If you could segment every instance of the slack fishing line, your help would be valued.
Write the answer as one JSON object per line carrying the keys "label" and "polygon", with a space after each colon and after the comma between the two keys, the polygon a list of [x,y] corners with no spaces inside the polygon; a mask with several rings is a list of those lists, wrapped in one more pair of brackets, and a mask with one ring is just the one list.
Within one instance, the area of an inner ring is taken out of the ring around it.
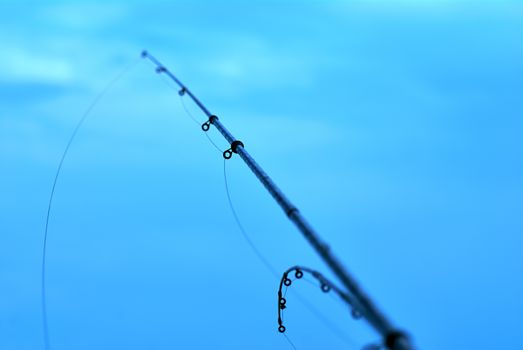
{"label": "slack fishing line", "polygon": [[[41,302],[42,322],[44,337],[44,348],[47,350],[51,349],[48,324],[46,278],[47,247],[50,219],[52,211],[54,197],[61,171],[70,149],[79,131],[98,104],[118,82],[142,61],[139,57],[115,75],[92,101],[88,106],[75,126],[71,135],[68,140],[60,159],[55,173],[51,190],[48,201],[45,221],[44,234],[42,248],[41,273],[41,294],[40,298]],[[186,108],[184,104],[183,106],[190,118],[196,123],[200,125],[199,121],[194,118]],[[207,138],[217,149],[221,151],[206,133]]]}
{"label": "slack fishing line", "polygon": [[[79,131],[100,101],[104,98],[111,89],[142,61],[140,57],[125,67],[111,79],[103,89],[99,92],[88,106],[75,126],[71,135],[68,140],[60,159],[55,173],[51,190],[48,200],[45,222],[44,233],[42,248],[41,273],[41,294],[40,298],[41,302],[42,323],[44,338],[44,348],[47,350],[51,349],[48,324],[46,278],[47,246],[50,219],[52,211],[54,197],[61,171],[70,149]],[[183,106],[189,117],[196,123],[200,125],[199,121],[195,119],[183,104]],[[207,134],[205,134],[211,143],[221,152],[222,152]],[[163,81],[169,86],[173,88],[167,81]]]}
{"label": "slack fishing line", "polygon": [[276,277],[278,276],[278,272],[270,262],[265,257],[255,245],[249,235],[248,235],[241,222],[236,211],[231,198],[227,176],[226,165],[226,161],[224,158],[223,167],[223,172],[224,182],[228,204],[233,217],[236,224],[243,237],[248,244],[251,249],[260,261],[271,274]]}
{"label": "slack fishing line", "polygon": [[46,268],[47,246],[47,241],[49,228],[50,216],[57,183],[65,160],[68,154],[70,148],[80,129],[91,113],[94,108],[109,91],[118,82],[138,64],[141,61],[138,59],[127,66],[112,79],[109,82],[93,100],[89,105],[76,125],[70,137],[62,154],[57,168],[55,174],[48,202],[45,222],[44,235],[42,249],[41,274],[41,301],[42,317],[44,337],[44,346],[46,350],[50,350],[50,343],[48,325],[46,290]]}
{"label": "slack fishing line", "polygon": [[328,267],[340,281],[345,289],[345,293],[350,296],[350,304],[352,308],[357,310],[382,338],[382,342],[389,350],[410,350],[414,349],[409,338],[406,333],[396,328],[367,295],[333,252],[329,245],[324,242],[300,212],[288,199],[261,167],[245,149],[243,142],[235,138],[221,122],[218,117],[210,112],[205,106],[178,78],[159,61],[146,51],[142,51],[142,57],[152,62],[156,67],[157,73],[166,75],[180,87],[179,95],[187,94],[200,109],[204,112],[208,119],[201,127],[203,131],[207,132],[212,124],[230,144],[230,148],[223,152],[223,157],[228,160],[236,153],[242,159],[286,214],[289,220],[295,224],[298,229]]}

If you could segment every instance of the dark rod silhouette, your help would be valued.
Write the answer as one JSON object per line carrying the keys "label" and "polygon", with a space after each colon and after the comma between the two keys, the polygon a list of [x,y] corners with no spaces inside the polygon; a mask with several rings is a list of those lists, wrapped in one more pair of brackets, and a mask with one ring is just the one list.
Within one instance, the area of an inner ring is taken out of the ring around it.
{"label": "dark rod silhouette", "polygon": [[352,297],[353,306],[383,338],[383,343],[391,350],[413,350],[409,337],[403,332],[395,328],[391,323],[364,292],[355,280],[332,252],[330,248],[318,235],[294,205],[287,199],[283,193],[249,154],[245,149],[244,144],[232,135],[219,120],[217,116],[213,115],[209,111],[180,80],[173,75],[169,70],[147,51],[142,51],[142,57],[148,59],[156,65],[156,73],[163,73],[170,77],[180,88],[179,95],[187,94],[210,119],[201,126],[204,131],[208,131],[212,123],[232,147],[223,153],[224,157],[229,160],[234,152],[239,155],[280,206],[288,217],[297,227],[323,260],[342,283]]}

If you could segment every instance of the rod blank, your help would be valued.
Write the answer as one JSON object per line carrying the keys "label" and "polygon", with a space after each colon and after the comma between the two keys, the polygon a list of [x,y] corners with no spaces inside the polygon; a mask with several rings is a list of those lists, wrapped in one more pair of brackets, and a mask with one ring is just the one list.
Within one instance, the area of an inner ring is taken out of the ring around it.
{"label": "rod blank", "polygon": [[287,216],[294,224],[341,282],[350,296],[354,306],[376,331],[382,336],[384,345],[391,350],[414,350],[406,334],[396,329],[359,286],[358,284],[332,252],[330,248],[319,236],[303,216],[245,149],[244,145],[233,136],[220,121],[217,117],[210,113],[208,109],[201,103],[189,89],[155,58],[146,51],[142,51],[142,57],[148,59],[157,66],[156,71],[167,75],[181,88],[180,92],[186,93],[209,118],[208,123],[213,124],[231,146],[231,151],[238,154],[283,210]]}

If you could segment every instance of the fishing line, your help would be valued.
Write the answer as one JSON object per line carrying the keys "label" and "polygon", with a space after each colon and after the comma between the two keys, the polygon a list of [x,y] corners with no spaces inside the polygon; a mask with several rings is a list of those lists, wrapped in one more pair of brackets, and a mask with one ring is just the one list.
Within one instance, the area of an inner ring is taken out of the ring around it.
{"label": "fishing line", "polygon": [[[176,91],[179,96],[180,101],[183,109],[185,113],[194,123],[200,127],[204,123],[200,121],[190,112],[190,111],[185,103],[184,98],[184,94],[183,90],[180,90],[173,86],[171,81],[166,78],[165,76],[161,75],[162,81],[170,88]],[[223,153],[223,151],[212,139],[208,134],[209,133],[204,133],[204,134],[208,140],[213,146],[216,149],[221,153]]]}
{"label": "fishing line", "polygon": [[285,338],[294,350],[297,350],[296,346],[294,344],[289,337],[285,334],[283,334]]}
{"label": "fishing line", "polygon": [[[179,98],[181,102],[181,104],[184,110],[189,117],[199,126],[201,126],[203,122],[200,121],[196,119],[193,115],[188,109],[185,103],[183,96],[180,96]],[[163,77],[161,77],[164,79],[167,79]],[[206,133],[205,135],[207,135]]]}
{"label": "fishing line", "polygon": [[118,81],[140,62],[140,58],[130,64],[114,77],[94,99],[85,111],[81,118],[77,123],[69,139],[63,152],[56,170],[48,202],[44,233],[42,252],[41,271],[41,298],[42,318],[44,337],[44,348],[48,350],[50,349],[50,345],[48,325],[46,291],[46,268],[47,242],[50,216],[56,187],[61,170],[70,148],[78,132],[94,108],[99,102]]}
{"label": "fishing line", "polygon": [[[203,123],[199,120],[191,113],[184,100],[185,90],[176,88],[172,83],[171,80],[167,79],[164,75],[160,75],[162,80],[168,87],[177,92],[183,109],[186,115],[197,125],[201,127]],[[221,153],[223,153],[223,151],[212,139],[206,131],[204,134],[208,140],[213,146],[216,149]]]}
{"label": "fishing line", "polygon": [[172,82],[162,75],[161,78],[164,83],[171,89],[176,91],[179,95],[182,106],[186,114],[196,125],[200,126],[202,123],[196,118],[194,116],[187,108],[183,99],[183,94],[180,94],[179,90],[174,86],[173,87]]}
{"label": "fishing line", "polygon": [[[200,126],[204,123],[198,121],[189,110],[186,105],[182,94],[180,97],[181,104],[184,110],[188,116],[198,124],[198,126]],[[212,139],[208,134],[207,132],[204,132],[204,134],[210,143],[221,153],[223,153],[223,151]]]}
{"label": "fishing line", "polygon": [[[170,88],[174,90],[178,93],[181,104],[182,107],[185,113],[194,123],[200,127],[204,123],[200,121],[190,112],[190,111],[185,103],[183,90],[179,90],[175,87],[172,85],[171,81],[166,78],[165,76],[161,75],[162,81],[164,81],[166,85]],[[221,153],[223,153],[223,150],[218,146],[217,145],[208,134],[209,133],[204,133],[204,134],[210,143]]]}
{"label": "fishing line", "polygon": [[318,285],[315,282],[304,276],[302,280],[314,286]]}
{"label": "fishing line", "polygon": [[226,159],[224,159],[223,171],[225,188],[229,207],[236,223],[242,235],[252,250],[265,267],[266,267],[277,279],[279,275],[276,269],[272,265],[257,248],[253,242],[250,237],[246,232],[236,212],[235,208],[231,199],[227,177],[226,164]]}
{"label": "fishing line", "polygon": [[[359,348],[355,340],[348,336],[338,327],[325,316],[314,307],[310,302],[295,291],[294,292],[294,297],[298,299],[315,317],[337,337],[344,343],[351,348]],[[282,334],[285,335],[285,333]]]}

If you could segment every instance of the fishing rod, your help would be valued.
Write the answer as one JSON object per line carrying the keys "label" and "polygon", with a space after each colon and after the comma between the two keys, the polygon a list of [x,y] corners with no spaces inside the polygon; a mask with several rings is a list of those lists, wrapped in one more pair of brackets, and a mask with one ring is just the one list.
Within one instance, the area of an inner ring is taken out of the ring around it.
{"label": "fishing rod", "polygon": [[245,149],[243,142],[235,138],[221,122],[217,116],[211,113],[195,95],[169,70],[153,56],[144,50],[141,54],[142,58],[150,60],[156,67],[156,73],[165,74],[180,87],[179,96],[187,94],[198,107],[204,112],[209,119],[200,126],[204,132],[208,131],[212,124],[230,144],[230,148],[223,152],[223,158],[230,159],[234,154],[238,154],[286,214],[288,218],[298,229],[344,286],[351,299],[352,307],[358,311],[382,337],[383,343],[389,350],[414,350],[409,338],[404,332],[397,329],[392,324],[364,292],[342,264],[335,256],[328,245],[322,240],[300,212],[287,198],[272,180]]}

